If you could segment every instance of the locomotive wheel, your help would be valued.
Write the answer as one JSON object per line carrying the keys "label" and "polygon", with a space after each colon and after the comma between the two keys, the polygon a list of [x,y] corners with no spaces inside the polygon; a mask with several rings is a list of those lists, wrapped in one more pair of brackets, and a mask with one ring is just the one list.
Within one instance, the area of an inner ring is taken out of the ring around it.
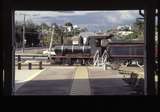
{"label": "locomotive wheel", "polygon": [[82,66],[86,65],[85,64],[84,65],[83,60],[80,60],[81,67]]}
{"label": "locomotive wheel", "polygon": [[74,60],[72,59],[70,59],[69,65],[72,66],[74,64]]}

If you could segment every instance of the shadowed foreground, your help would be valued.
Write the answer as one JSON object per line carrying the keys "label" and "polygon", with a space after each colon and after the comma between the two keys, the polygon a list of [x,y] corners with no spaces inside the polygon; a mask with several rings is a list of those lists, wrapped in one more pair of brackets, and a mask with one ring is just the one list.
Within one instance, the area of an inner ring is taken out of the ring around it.
{"label": "shadowed foreground", "polygon": [[[32,80],[23,85],[21,88],[16,91],[15,95],[135,95],[135,91],[133,91],[129,85],[123,81],[123,76],[119,75],[117,71],[111,70],[107,70],[105,71],[101,69],[97,69],[85,68],[80,67],[76,69],[51,69],[51,68],[44,71]],[[82,73],[84,74],[83,78],[81,74]],[[82,92],[79,90],[83,90]]]}

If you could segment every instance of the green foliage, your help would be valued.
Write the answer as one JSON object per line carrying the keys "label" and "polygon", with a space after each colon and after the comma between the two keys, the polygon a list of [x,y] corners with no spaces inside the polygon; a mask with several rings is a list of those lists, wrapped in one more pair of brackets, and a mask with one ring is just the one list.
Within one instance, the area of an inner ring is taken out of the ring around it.
{"label": "green foliage", "polygon": [[144,40],[144,21],[136,20],[135,24],[134,22],[133,25],[132,32],[134,32],[121,38],[123,40],[128,40],[128,41],[136,39],[139,40]]}
{"label": "green foliage", "polygon": [[[61,26],[59,26],[55,23],[52,23],[51,26],[48,26],[46,23],[41,23],[43,24],[39,25],[34,24],[31,20],[27,20],[29,21],[26,21],[25,26],[25,32],[29,32],[28,33],[27,35],[32,34],[32,33],[36,35],[37,34],[39,34],[42,30],[43,28],[43,34],[41,36],[41,40],[40,40],[43,46],[49,47],[50,42],[51,38],[51,29],[53,28],[52,26],[54,26],[54,33],[53,40],[53,44],[61,44],[61,39],[63,38],[64,45],[65,44],[71,44],[72,42],[71,37],[76,36],[74,35],[79,35],[81,31],[82,32],[88,31],[87,27],[82,29],[78,28],[73,29],[73,24],[70,22],[65,23],[64,26],[71,26],[71,32],[63,32],[65,31],[65,27]],[[20,23],[16,22],[16,36],[17,42],[21,43],[22,41],[23,24],[24,23]],[[32,35],[28,37],[34,36]]]}
{"label": "green foliage", "polygon": [[71,26],[73,29],[73,24],[71,22],[67,22],[63,25],[67,26]]}
{"label": "green foliage", "polygon": [[51,40],[49,36],[50,35],[47,35],[42,38],[43,46],[45,46],[49,47],[50,41]]}
{"label": "green foliage", "polygon": [[144,30],[144,21],[136,20],[136,21],[133,25],[133,30],[137,32],[143,32]]}
{"label": "green foliage", "polygon": [[49,26],[45,23],[43,23],[39,26],[42,27],[43,25],[43,29],[44,29],[48,30],[49,28]]}
{"label": "green foliage", "polygon": [[134,32],[126,36],[124,36],[124,40],[131,40],[139,38],[138,37],[138,33],[136,32]]}

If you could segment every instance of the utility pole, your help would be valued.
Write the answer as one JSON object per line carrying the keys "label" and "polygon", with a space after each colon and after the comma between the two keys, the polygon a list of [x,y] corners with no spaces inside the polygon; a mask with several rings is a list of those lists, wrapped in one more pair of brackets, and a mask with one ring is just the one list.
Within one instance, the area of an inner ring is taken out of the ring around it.
{"label": "utility pole", "polygon": [[15,15],[20,15],[24,16],[23,25],[23,30],[22,34],[23,32],[22,38],[23,36],[22,41],[22,51],[24,54],[25,42],[25,30],[26,24],[25,23],[27,14],[29,16],[33,15],[31,16],[37,16],[41,14],[33,14],[35,15],[22,13],[18,13]]}
{"label": "utility pole", "polygon": [[52,28],[51,39],[50,44],[48,52],[49,50],[49,56],[48,56],[51,61],[51,51],[53,43],[54,30],[56,30],[54,28],[56,27],[52,26]]}
{"label": "utility pole", "polygon": [[24,54],[24,50],[25,44],[24,42],[25,38],[25,22],[26,14],[19,14],[24,16],[23,25],[23,32],[22,45],[22,51]]}
{"label": "utility pole", "polygon": [[24,42],[25,38],[25,16],[24,14],[24,18],[23,31],[23,52],[24,54],[24,50],[25,44]]}
{"label": "utility pole", "polygon": [[43,33],[43,25],[42,23],[41,30],[42,35]]}
{"label": "utility pole", "polygon": [[60,28],[60,42],[62,46],[63,44],[63,42],[64,30],[63,28]]}
{"label": "utility pole", "polygon": [[[41,26],[41,37],[42,35],[41,39],[44,40],[42,39],[43,37],[43,23]],[[42,41],[42,48],[44,45],[43,46],[44,42]]]}

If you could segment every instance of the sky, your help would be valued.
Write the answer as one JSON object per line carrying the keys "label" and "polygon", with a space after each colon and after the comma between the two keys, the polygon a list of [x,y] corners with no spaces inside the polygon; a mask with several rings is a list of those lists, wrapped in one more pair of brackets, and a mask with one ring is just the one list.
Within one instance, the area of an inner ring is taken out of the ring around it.
{"label": "sky", "polygon": [[140,17],[138,10],[134,10],[130,11],[126,10],[127,11],[15,11],[15,21],[23,22],[23,18],[24,18],[23,14],[27,15],[26,16],[26,20],[31,20],[35,23],[38,24],[45,23],[49,25],[53,24],[51,23],[56,23],[59,25],[64,25],[64,23],[69,22],[70,22],[74,25],[78,25],[78,26],[83,28],[85,27],[90,31],[94,31],[110,29],[110,28],[115,27],[119,25],[132,25],[136,20],[136,18]]}

